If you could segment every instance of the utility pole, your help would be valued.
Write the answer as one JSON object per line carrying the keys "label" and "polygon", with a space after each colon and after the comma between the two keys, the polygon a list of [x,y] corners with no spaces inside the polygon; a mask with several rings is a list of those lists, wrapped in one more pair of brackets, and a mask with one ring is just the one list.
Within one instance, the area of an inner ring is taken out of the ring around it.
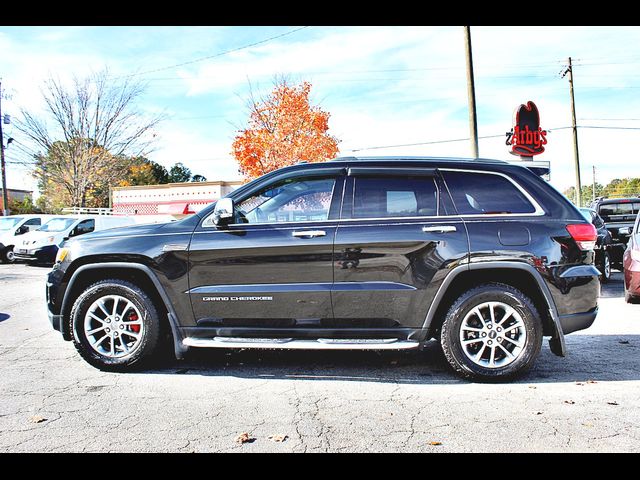
{"label": "utility pole", "polygon": [[475,159],[479,157],[478,139],[477,120],[475,96],[475,91],[472,54],[470,27],[464,25],[465,39],[466,62],[467,70],[467,84],[468,96],[469,114],[470,134],[472,155]]}
{"label": "utility pole", "polygon": [[578,207],[582,207],[581,196],[581,183],[580,172],[579,155],[575,107],[573,79],[572,62],[571,56],[568,59],[568,66],[562,75],[564,77],[567,73],[569,82],[571,103],[572,123],[573,140],[574,150],[575,176],[576,185],[575,183],[576,195],[576,204]]}
{"label": "utility pole", "polygon": [[592,166],[593,174],[592,193],[592,202],[595,203],[596,193],[595,195],[596,183],[596,170],[595,165]]}
{"label": "utility pole", "polygon": [[5,165],[4,146],[3,133],[2,126],[4,122],[4,118],[2,115],[1,100],[2,102],[2,85],[0,80],[0,166],[2,181],[3,203],[3,209],[2,213],[4,217],[8,215],[8,195],[6,183],[6,172]]}

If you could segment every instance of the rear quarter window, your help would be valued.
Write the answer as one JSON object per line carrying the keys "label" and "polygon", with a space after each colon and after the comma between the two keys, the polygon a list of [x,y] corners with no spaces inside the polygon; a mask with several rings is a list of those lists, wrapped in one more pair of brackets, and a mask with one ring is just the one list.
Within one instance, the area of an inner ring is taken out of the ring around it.
{"label": "rear quarter window", "polygon": [[507,178],[498,174],[462,171],[444,171],[443,175],[459,214],[464,215],[509,214],[527,214],[536,212],[536,208],[520,189]]}

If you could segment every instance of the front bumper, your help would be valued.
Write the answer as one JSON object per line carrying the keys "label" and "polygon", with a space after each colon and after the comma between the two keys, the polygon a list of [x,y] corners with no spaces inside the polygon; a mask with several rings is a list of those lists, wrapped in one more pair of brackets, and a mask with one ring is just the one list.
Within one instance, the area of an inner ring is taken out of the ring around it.
{"label": "front bumper", "polygon": [[54,314],[51,310],[47,309],[47,313],[48,315],[49,321],[54,329],[57,331],[61,332],[62,316],[63,315]]}
{"label": "front bumper", "polygon": [[58,247],[54,245],[47,246],[35,249],[14,248],[14,256],[17,261],[33,261],[53,263],[58,251]]}
{"label": "front bumper", "polygon": [[630,252],[626,252],[624,260],[624,283],[628,294],[634,297],[640,297],[640,262],[631,258]]}

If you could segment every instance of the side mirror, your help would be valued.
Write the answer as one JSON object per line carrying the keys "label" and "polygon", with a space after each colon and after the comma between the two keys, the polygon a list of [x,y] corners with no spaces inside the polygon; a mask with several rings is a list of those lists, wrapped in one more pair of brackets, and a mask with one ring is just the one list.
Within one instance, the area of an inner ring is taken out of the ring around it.
{"label": "side mirror", "polygon": [[21,235],[25,233],[29,232],[29,227],[25,225],[22,225],[15,231],[15,235]]}
{"label": "side mirror", "polygon": [[226,197],[217,201],[216,205],[213,212],[213,221],[216,226],[222,226],[227,225],[233,221],[234,215],[234,201],[230,198]]}
{"label": "side mirror", "polygon": [[631,227],[623,227],[618,230],[619,235],[625,235],[627,236],[631,234]]}

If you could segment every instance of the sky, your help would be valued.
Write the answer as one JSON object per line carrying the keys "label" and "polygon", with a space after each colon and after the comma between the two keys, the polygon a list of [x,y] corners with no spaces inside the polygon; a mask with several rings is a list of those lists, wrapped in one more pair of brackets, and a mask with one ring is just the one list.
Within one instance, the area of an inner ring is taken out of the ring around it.
{"label": "sky", "polygon": [[[167,26],[50,26],[0,26],[0,75],[3,90],[2,113],[19,120],[23,109],[46,119],[42,93],[43,81],[52,76],[66,82],[107,68],[116,81],[124,76],[144,82],[147,86],[136,107],[148,116],[164,112],[166,118],[156,129],[156,143],[148,158],[169,167],[178,161],[210,180],[232,180],[241,178],[230,148],[234,137],[247,123],[248,113],[246,104],[250,89],[261,96],[270,93],[275,76],[286,75],[292,83],[310,81],[312,102],[331,114],[328,132],[339,139],[340,156],[365,155],[410,155],[470,157],[469,129],[464,34],[463,26],[416,27],[274,26],[171,27]],[[597,182],[605,184],[615,178],[640,177],[640,163],[635,155],[640,130],[640,27],[509,27],[471,26],[480,157],[514,161],[503,135],[512,128],[514,110],[521,104],[533,100],[540,111],[541,128],[548,130],[546,151],[535,159],[551,162],[551,183],[561,191],[575,184],[574,157],[568,77],[560,76],[572,56],[582,185],[592,183],[594,166]],[[17,140],[6,149],[8,188],[36,189],[36,185],[27,168],[19,163],[34,148],[12,124],[4,126],[5,145],[9,135]]]}

